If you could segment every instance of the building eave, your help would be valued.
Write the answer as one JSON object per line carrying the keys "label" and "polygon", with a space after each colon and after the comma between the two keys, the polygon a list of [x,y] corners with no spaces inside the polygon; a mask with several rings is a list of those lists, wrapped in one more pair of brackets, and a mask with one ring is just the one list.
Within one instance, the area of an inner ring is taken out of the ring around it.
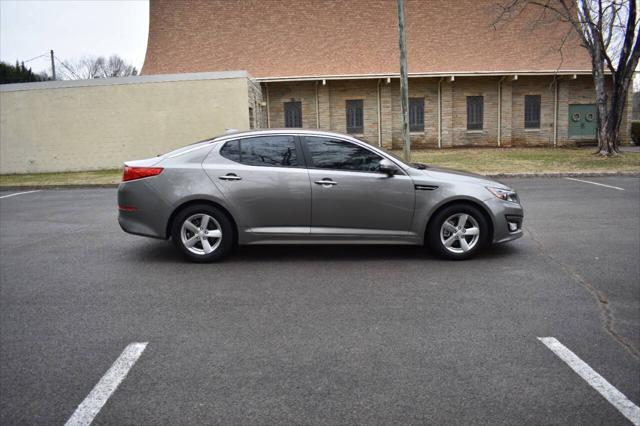
{"label": "building eave", "polygon": [[[509,76],[547,76],[556,75],[560,76],[569,75],[592,75],[592,70],[524,70],[520,71],[486,71],[464,72],[454,72],[408,73],[409,78],[427,78],[450,77],[486,77]],[[400,78],[400,73],[381,73],[379,74],[356,74],[334,75],[287,76],[263,77],[255,77],[254,79],[259,82],[267,82],[306,81],[329,80],[373,79],[388,78]]]}
{"label": "building eave", "polygon": [[63,80],[6,84],[0,85],[0,92],[8,92],[28,90],[36,90],[66,88],[96,86],[107,86],[137,84],[146,84],[179,81],[187,81],[210,80],[242,78],[253,79],[247,71],[241,70],[239,71],[207,72],[169,74],[142,75],[123,77],[101,78],[78,80]]}

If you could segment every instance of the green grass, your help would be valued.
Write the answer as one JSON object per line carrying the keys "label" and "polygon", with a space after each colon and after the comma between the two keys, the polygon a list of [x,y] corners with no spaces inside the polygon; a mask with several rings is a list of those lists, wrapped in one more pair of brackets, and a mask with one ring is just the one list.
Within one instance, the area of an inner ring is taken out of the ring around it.
{"label": "green grass", "polygon": [[[556,149],[540,148],[461,148],[459,149],[446,149],[416,150],[412,152],[412,161],[425,163],[430,165],[465,170],[482,174],[521,173],[530,173],[613,172],[623,171],[640,172],[640,152],[627,152],[613,157],[607,158],[593,154],[594,148],[560,148]],[[398,156],[402,155],[401,151],[391,151]]]}
{"label": "green grass", "polygon": [[54,173],[22,174],[10,174],[0,175],[0,187],[15,186],[47,186],[70,185],[114,184],[121,181],[122,175],[122,169],[113,169],[111,170],[105,170],[76,172]]}
{"label": "green grass", "polygon": [[[627,171],[640,173],[640,152],[627,152],[611,158],[604,158],[593,154],[593,148],[573,149],[523,148],[459,148],[455,149],[445,149],[413,150],[412,161],[426,163],[430,165],[465,170],[482,174],[520,173],[589,172],[608,172]],[[76,172],[0,175],[0,187],[19,186],[48,186],[71,185],[115,184],[121,181],[122,169],[107,170]],[[402,155],[401,151],[391,151],[398,156]]]}

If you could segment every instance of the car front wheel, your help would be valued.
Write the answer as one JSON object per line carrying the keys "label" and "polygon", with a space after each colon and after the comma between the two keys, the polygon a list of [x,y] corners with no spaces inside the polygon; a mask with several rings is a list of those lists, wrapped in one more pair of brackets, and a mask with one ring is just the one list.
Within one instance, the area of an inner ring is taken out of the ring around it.
{"label": "car front wheel", "polygon": [[195,205],[186,208],[178,213],[173,223],[172,230],[172,239],[177,248],[190,260],[196,262],[212,262],[218,260],[227,255],[233,244],[233,228],[231,222],[224,213],[212,206],[202,205]]}
{"label": "car front wheel", "polygon": [[448,206],[436,215],[431,222],[428,232],[428,240],[431,248],[441,257],[454,260],[462,260],[474,256],[488,241],[489,227],[483,214],[475,207],[463,204]]}

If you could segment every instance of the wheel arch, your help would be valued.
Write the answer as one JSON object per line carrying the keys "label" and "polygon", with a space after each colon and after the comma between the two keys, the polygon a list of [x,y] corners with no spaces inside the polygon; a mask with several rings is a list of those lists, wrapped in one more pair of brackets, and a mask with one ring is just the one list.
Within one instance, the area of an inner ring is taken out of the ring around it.
{"label": "wheel arch", "polygon": [[238,242],[238,226],[236,221],[233,216],[229,211],[229,210],[219,203],[205,198],[196,198],[185,201],[174,209],[169,218],[165,229],[167,239],[171,238],[171,231],[175,218],[179,212],[190,206],[197,205],[207,205],[216,208],[225,214],[232,223],[234,235],[234,241]]}
{"label": "wheel arch", "polygon": [[484,217],[489,227],[489,233],[490,237],[489,242],[493,241],[495,225],[494,222],[493,217],[486,206],[484,206],[482,202],[476,199],[464,198],[460,198],[456,199],[449,199],[438,205],[431,211],[426,224],[423,237],[426,243],[429,229],[434,218],[443,210],[453,205],[467,205],[478,209]]}

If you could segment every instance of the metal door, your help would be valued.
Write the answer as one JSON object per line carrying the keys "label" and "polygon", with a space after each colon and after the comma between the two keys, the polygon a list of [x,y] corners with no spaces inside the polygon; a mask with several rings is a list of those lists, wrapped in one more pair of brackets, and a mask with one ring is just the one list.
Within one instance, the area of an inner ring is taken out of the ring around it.
{"label": "metal door", "polygon": [[241,230],[256,233],[292,233],[309,232],[311,210],[311,191],[308,173],[294,136],[286,135],[272,135],[240,139],[227,142],[218,150],[214,148],[202,165],[209,176],[221,190]]}
{"label": "metal door", "polygon": [[569,138],[582,139],[592,140],[596,138],[596,106],[593,104],[574,104],[569,106]]}
{"label": "metal door", "polygon": [[376,154],[350,142],[332,138],[318,137],[304,137],[304,148],[308,157],[312,197],[311,234],[342,234],[381,235],[400,234],[408,232],[412,220],[415,200],[415,191],[412,179],[403,173],[390,177],[376,170],[376,166],[382,158]]}

